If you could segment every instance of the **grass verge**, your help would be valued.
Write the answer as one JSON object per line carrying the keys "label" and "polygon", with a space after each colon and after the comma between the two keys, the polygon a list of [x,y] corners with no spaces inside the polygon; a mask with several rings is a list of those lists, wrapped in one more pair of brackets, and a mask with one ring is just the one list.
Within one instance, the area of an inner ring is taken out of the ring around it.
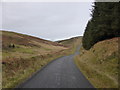
{"label": "grass verge", "polygon": [[110,39],[112,40],[107,40],[96,44],[94,47],[87,51],[82,48],[81,47],[80,55],[75,56],[74,59],[75,63],[80,70],[92,84],[95,88],[118,88],[118,79],[119,65],[118,60],[119,62],[118,58],[119,54],[118,56],[118,50],[117,45],[118,45],[117,41],[119,40],[116,39]]}

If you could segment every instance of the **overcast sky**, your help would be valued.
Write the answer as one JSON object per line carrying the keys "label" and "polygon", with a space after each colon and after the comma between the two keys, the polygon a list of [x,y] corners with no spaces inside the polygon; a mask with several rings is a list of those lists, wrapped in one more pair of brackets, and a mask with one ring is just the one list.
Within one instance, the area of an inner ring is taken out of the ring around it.
{"label": "overcast sky", "polygon": [[39,2],[4,2],[2,5],[3,10],[2,15],[2,29],[17,32],[27,34],[45,39],[54,41],[57,40],[64,39],[76,36],[80,36],[83,35],[85,28],[87,23],[90,18],[90,10],[92,7],[92,3],[90,2],[81,2],[71,3],[65,2],[67,3],[57,2],[58,3],[52,2],[47,3]]}

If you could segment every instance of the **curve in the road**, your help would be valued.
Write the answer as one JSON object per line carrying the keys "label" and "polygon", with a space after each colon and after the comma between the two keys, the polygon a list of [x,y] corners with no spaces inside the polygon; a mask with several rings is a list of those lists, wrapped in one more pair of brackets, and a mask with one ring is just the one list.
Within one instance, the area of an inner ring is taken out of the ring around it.
{"label": "curve in the road", "polygon": [[24,83],[19,86],[18,88],[93,88],[93,86],[91,84],[80,71],[74,63],[73,57],[75,57],[73,56],[79,54],[79,49],[78,51],[79,47],[74,55],[73,55],[66,56],[59,58],[46,66],[45,68],[41,70],[35,75],[28,80]]}

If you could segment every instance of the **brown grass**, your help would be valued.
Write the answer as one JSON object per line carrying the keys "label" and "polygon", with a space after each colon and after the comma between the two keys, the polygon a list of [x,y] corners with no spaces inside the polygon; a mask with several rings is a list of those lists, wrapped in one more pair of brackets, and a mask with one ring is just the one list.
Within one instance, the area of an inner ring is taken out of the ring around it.
{"label": "brown grass", "polygon": [[[3,72],[2,70],[3,76],[2,78],[3,80],[2,84],[3,88],[12,88],[14,87],[25,80],[25,79],[29,77],[35,72],[40,69],[47,64],[53,60],[59,57],[66,55],[71,54],[75,51],[76,47],[78,44],[79,40],[77,39],[75,39],[75,41],[71,43],[69,43],[69,46],[65,46],[64,44],[60,44],[56,42],[53,42],[45,40],[30,36],[17,33],[12,32],[2,31],[2,44],[3,48],[2,53],[2,64]],[[9,45],[13,45],[14,43],[15,47],[9,47]]]}
{"label": "brown grass", "polygon": [[75,62],[80,69],[92,84],[97,88],[118,88],[118,70],[119,72],[118,68],[119,64],[118,66],[118,38],[114,38],[112,39],[99,42],[93,46],[89,51],[85,50],[82,48],[80,52],[80,55],[76,56],[75,58]]}
{"label": "brown grass", "polygon": [[[45,65],[51,61],[56,58],[64,55],[67,54],[66,52],[64,51],[69,49],[63,45],[62,45],[58,43],[49,41],[34,37],[17,33],[4,31],[0,31],[2,32],[2,51],[2,62],[3,72],[2,70],[3,76],[3,83],[2,83],[4,88],[8,88],[13,87],[15,86],[26,78],[28,77],[34,72],[38,69]],[[14,43],[15,47],[10,47],[8,46],[13,45]]]}

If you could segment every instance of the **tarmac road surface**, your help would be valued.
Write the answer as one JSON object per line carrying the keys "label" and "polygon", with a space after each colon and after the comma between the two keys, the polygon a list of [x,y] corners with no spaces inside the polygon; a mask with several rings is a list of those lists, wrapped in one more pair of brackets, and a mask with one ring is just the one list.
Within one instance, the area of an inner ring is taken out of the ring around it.
{"label": "tarmac road surface", "polygon": [[79,54],[79,52],[80,46],[79,46],[76,51],[75,54],[67,56],[64,56],[55,60],[46,66],[41,70],[39,71],[28,80],[23,83],[22,84],[17,87],[19,88],[94,88],[91,84],[80,71],[74,63],[74,59],[73,59],[75,55]]}

